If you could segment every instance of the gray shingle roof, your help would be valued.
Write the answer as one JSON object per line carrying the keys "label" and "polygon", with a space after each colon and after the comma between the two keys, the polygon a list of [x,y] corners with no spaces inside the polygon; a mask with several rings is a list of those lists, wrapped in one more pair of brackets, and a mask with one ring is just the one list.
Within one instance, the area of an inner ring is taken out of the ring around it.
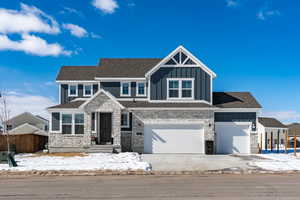
{"label": "gray shingle roof", "polygon": [[99,67],[96,77],[130,77],[135,78],[144,77],[146,73],[162,60],[163,59],[155,58],[126,58],[122,59],[118,58],[105,58],[100,60]]}
{"label": "gray shingle roof", "polygon": [[[180,108],[210,108],[214,107],[221,108],[261,108],[261,107],[254,98],[249,92],[214,92],[213,95],[213,101],[214,103],[212,107],[211,105],[204,103],[172,103],[168,102],[162,103],[156,103],[144,101],[119,101],[124,107],[133,108],[143,107],[146,108],[152,108],[150,107],[157,108],[161,107]],[[62,104],[58,105],[48,108],[48,109],[59,108],[77,108],[82,104],[84,103],[84,100],[77,100],[79,101],[74,101],[66,104]]]}
{"label": "gray shingle roof", "polygon": [[213,106],[203,103],[168,103],[170,102],[162,103],[156,103],[144,101],[119,101],[119,103],[128,108],[158,108],[162,107],[175,108],[212,108]]}
{"label": "gray shingle roof", "polygon": [[281,128],[287,128],[287,126],[286,126],[276,119],[275,118],[259,117],[258,119],[259,123],[260,123],[265,127]]}
{"label": "gray shingle roof", "polygon": [[65,104],[61,104],[50,107],[47,109],[71,109],[78,108],[86,101],[82,100],[76,100],[78,101],[73,101]]}
{"label": "gray shingle roof", "polygon": [[295,136],[293,135],[300,136],[300,124],[298,123],[293,123],[286,126],[289,128],[289,136]]}
{"label": "gray shingle roof", "polygon": [[112,77],[121,78],[131,77],[132,78],[140,78],[144,77],[146,73],[163,59],[157,58],[104,58],[100,60],[99,66],[63,66],[60,70],[56,80],[62,81],[63,80],[93,80],[97,77],[108,78]]}
{"label": "gray shingle roof", "polygon": [[252,93],[246,92],[214,92],[213,95],[213,105],[220,108],[261,108],[261,106],[251,94]]}
{"label": "gray shingle roof", "polygon": [[98,67],[96,66],[62,66],[56,79],[57,80],[61,81],[64,80],[94,80]]}

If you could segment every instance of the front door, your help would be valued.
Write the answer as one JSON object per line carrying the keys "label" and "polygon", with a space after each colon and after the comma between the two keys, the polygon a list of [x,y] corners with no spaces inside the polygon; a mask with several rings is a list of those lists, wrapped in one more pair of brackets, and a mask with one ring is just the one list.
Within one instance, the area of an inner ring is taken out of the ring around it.
{"label": "front door", "polygon": [[102,144],[112,144],[112,113],[100,113],[100,118],[99,122],[100,122],[99,126],[100,128],[100,132],[99,143]]}

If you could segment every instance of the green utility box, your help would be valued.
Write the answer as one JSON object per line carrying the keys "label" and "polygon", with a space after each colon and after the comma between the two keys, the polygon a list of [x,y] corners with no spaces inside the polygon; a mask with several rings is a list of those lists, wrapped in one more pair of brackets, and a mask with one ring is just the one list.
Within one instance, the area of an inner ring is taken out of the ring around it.
{"label": "green utility box", "polygon": [[16,167],[17,165],[17,164],[14,158],[14,153],[8,153],[7,151],[4,151],[0,152],[0,163],[4,164],[2,163],[6,164],[8,163],[10,167]]}

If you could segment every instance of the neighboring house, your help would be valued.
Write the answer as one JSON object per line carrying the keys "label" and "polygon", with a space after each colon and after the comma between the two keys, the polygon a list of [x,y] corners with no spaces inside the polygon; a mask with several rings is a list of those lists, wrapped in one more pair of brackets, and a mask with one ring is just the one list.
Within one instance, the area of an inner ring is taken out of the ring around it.
{"label": "neighboring house", "polygon": [[[6,129],[8,130],[10,145],[16,148],[16,153],[32,153],[38,151],[43,150],[48,141],[48,137],[49,121],[39,116],[32,115],[31,113],[26,112],[12,118],[6,122]],[[7,150],[6,138],[5,140],[6,135],[2,135],[0,138],[0,150]]]}
{"label": "neighboring house", "polygon": [[47,109],[51,113],[49,143],[49,148],[51,152],[89,151],[97,147],[111,146],[118,151],[131,151],[143,153],[258,153],[257,129],[257,114],[262,107],[249,92],[213,92],[213,85],[216,74],[181,45],[164,58],[160,59],[153,58],[121,59],[110,58],[101,59],[98,66],[65,66],[61,68],[56,80],[59,85],[60,104]]}
{"label": "neighboring house", "polygon": [[290,147],[293,148],[294,146],[294,136],[296,136],[297,141],[296,146],[299,147],[300,147],[300,124],[298,123],[293,123],[286,126],[289,128],[289,133]]}
{"label": "neighboring house", "polygon": [[258,136],[259,146],[262,151],[277,151],[284,150],[287,143],[288,133],[288,127],[283,124],[275,118],[259,117],[258,120]]}

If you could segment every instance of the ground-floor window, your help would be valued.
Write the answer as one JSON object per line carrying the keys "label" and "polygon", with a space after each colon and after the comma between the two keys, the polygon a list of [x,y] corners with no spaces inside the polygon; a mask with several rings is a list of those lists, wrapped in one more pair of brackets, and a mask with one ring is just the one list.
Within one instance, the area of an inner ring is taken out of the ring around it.
{"label": "ground-floor window", "polygon": [[79,134],[84,134],[84,114],[82,113],[63,113],[61,114],[62,122],[62,134],[72,134],[70,135]]}
{"label": "ground-floor window", "polygon": [[62,114],[62,134],[72,134],[72,114]]}
{"label": "ground-floor window", "polygon": [[84,114],[75,114],[75,134],[84,134]]}
{"label": "ground-floor window", "polygon": [[124,128],[128,128],[129,126],[129,113],[125,112],[121,114],[121,127]]}

